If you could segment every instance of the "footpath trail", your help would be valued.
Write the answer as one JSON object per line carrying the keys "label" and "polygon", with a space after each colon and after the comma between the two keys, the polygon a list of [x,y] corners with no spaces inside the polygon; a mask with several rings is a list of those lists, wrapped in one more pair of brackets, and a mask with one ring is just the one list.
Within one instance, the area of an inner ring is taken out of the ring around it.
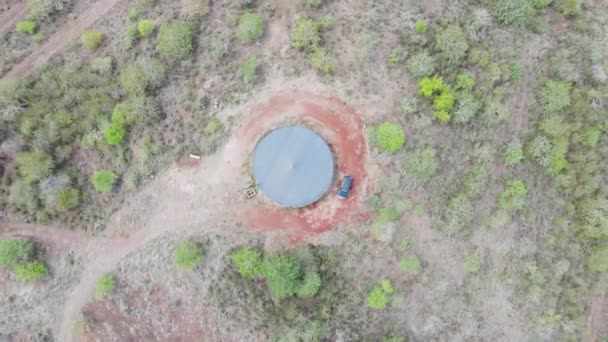
{"label": "footpath trail", "polygon": [[[17,23],[26,15],[27,11],[27,2],[24,0],[14,5],[8,9],[0,12],[0,34],[6,33],[14,28]],[[0,10],[2,9],[0,6]]]}
{"label": "footpath trail", "polygon": [[[112,9],[125,2],[125,0],[99,0],[79,14],[74,20],[69,21],[62,26],[39,47],[24,59],[13,67],[4,77],[9,78],[20,78],[28,75],[40,66],[44,64],[53,56],[64,49],[71,40],[76,38],[85,30],[90,27],[107,14]],[[0,28],[4,28],[3,20],[0,20]]]}

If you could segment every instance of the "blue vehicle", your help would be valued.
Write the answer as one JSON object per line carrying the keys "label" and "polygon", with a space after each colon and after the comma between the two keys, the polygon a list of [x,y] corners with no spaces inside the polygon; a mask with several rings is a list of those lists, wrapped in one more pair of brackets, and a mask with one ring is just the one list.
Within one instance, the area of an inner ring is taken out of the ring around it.
{"label": "blue vehicle", "polygon": [[350,176],[344,176],[342,184],[338,193],[338,197],[345,200],[348,195],[352,185],[353,178]]}

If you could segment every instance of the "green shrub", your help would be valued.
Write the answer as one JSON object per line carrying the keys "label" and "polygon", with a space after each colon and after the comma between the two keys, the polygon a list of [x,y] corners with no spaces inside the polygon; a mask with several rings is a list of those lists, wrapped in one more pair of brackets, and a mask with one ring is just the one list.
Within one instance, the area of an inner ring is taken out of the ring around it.
{"label": "green shrub", "polygon": [[422,79],[418,82],[419,88],[419,94],[425,97],[432,97],[442,93],[448,88],[441,77],[436,76],[432,78],[426,77]]}
{"label": "green shrub", "polygon": [[498,21],[505,25],[509,26],[518,27],[526,25],[535,14],[535,11],[529,0],[500,0],[497,4],[495,14]]}
{"label": "green shrub", "polygon": [[374,131],[375,135],[375,139],[379,148],[385,151],[393,153],[399,151],[403,146],[405,142],[405,134],[403,130],[399,125],[385,122],[379,125]]}
{"label": "green shrub", "polygon": [[112,123],[112,124],[106,127],[103,132],[107,143],[110,145],[119,145],[123,143],[125,137],[127,132],[125,127],[121,125],[116,123]]}
{"label": "green shrub", "polygon": [[368,306],[375,309],[381,309],[386,308],[389,301],[389,297],[394,291],[392,283],[388,280],[382,280],[379,284],[374,287],[367,298]]}
{"label": "green shrub", "polygon": [[543,108],[547,113],[552,114],[559,113],[570,105],[570,99],[571,83],[566,81],[561,81],[549,80],[544,85],[540,92],[539,97],[540,102]]}
{"label": "green shrub", "polygon": [[521,144],[517,143],[512,144],[508,145],[504,155],[505,164],[508,165],[516,165],[520,163],[523,159],[523,150]]}
{"label": "green shrub", "polygon": [[32,261],[36,254],[36,247],[33,241],[22,239],[2,239],[0,242],[0,266],[11,268],[13,268],[19,265],[28,263]]}
{"label": "green shrub", "polygon": [[527,192],[527,188],[524,182],[520,180],[511,180],[506,183],[503,192],[499,196],[498,200],[498,204],[502,209],[509,210],[516,210],[521,209],[525,206],[526,202]]}
{"label": "green shrub", "polygon": [[500,100],[496,98],[487,101],[484,110],[480,114],[480,118],[483,123],[489,126],[495,125],[508,119],[510,116],[509,108]]}
{"label": "green shrub", "polygon": [[418,181],[423,183],[429,180],[434,175],[438,168],[439,162],[436,156],[436,149],[430,148],[417,149],[408,154],[403,165],[406,173]]}
{"label": "green shrub", "polygon": [[301,270],[301,266],[298,260],[290,256],[273,255],[265,258],[262,264],[262,270],[264,276],[273,296],[279,299],[283,299],[292,296],[297,293],[300,284]]}
{"label": "green shrub", "polygon": [[155,23],[152,20],[146,19],[139,21],[137,28],[138,28],[139,35],[142,37],[147,37],[153,33],[156,27]]}
{"label": "green shrub", "polygon": [[147,85],[147,81],[145,76],[143,72],[140,67],[136,64],[129,64],[125,69],[120,72],[119,78],[121,85],[129,94],[138,95],[144,93],[146,89]]}
{"label": "green shrub", "polygon": [[125,44],[127,48],[129,48],[133,47],[138,40],[140,38],[139,33],[137,26],[137,24],[129,24],[126,29],[124,39]]}
{"label": "green shrub", "polygon": [[417,256],[409,256],[402,258],[399,262],[399,268],[402,272],[413,275],[417,275],[421,273],[422,269],[422,266],[420,260]]}
{"label": "green shrub", "polygon": [[336,62],[335,58],[328,53],[324,48],[318,48],[313,52],[312,52],[309,58],[311,63],[315,69],[325,75],[330,75],[334,73],[336,68]]}
{"label": "green shrub", "polygon": [[418,33],[426,33],[428,29],[428,27],[427,23],[423,20],[417,20],[415,24],[415,31]]}
{"label": "green shrub", "polygon": [[80,39],[81,43],[85,48],[93,50],[100,46],[104,40],[104,34],[98,31],[90,30],[91,31],[86,31],[81,35]]}
{"label": "green shrub", "polygon": [[104,193],[110,192],[118,179],[118,177],[113,171],[107,170],[99,170],[94,173],[92,180],[92,184],[95,189],[99,192]]}
{"label": "green shrub", "polygon": [[78,189],[71,187],[66,187],[58,192],[57,198],[58,202],[54,209],[61,212],[75,208],[80,205],[80,192]]}
{"label": "green shrub", "polygon": [[91,61],[91,69],[100,74],[106,74],[111,72],[113,68],[112,61],[112,57],[106,56],[108,57],[100,57],[96,58]]}
{"label": "green shrub", "polygon": [[313,272],[305,275],[304,279],[297,292],[297,296],[303,298],[310,298],[314,296],[319,290],[321,286],[321,278],[317,273]]}
{"label": "green shrub", "polygon": [[469,46],[466,34],[460,26],[456,25],[449,25],[443,32],[439,33],[436,39],[437,47],[441,52],[441,56],[448,66],[456,66],[461,64],[466,56]]}
{"label": "green shrub", "polygon": [[94,294],[96,300],[101,300],[113,291],[116,285],[115,279],[113,275],[107,274],[98,280],[95,285]]}
{"label": "green shrub", "polygon": [[581,11],[582,5],[582,0],[555,0],[555,5],[558,10],[564,15],[569,16],[574,16],[578,15]]}
{"label": "green shrub", "polygon": [[531,0],[530,2],[532,6],[536,9],[542,9],[547,7],[554,1],[552,0]]}
{"label": "green shrub", "polygon": [[208,121],[203,130],[203,133],[207,136],[212,136],[219,132],[222,128],[222,124],[220,120],[217,118],[213,118]]}
{"label": "green shrub", "polygon": [[587,259],[587,264],[590,270],[596,272],[604,272],[608,271],[608,248],[604,247],[600,247],[595,249]]}
{"label": "green shrub", "polygon": [[409,59],[407,66],[409,72],[413,77],[418,78],[429,76],[433,74],[435,70],[435,59],[428,53],[429,52],[425,50],[413,56]]}
{"label": "green shrub", "polygon": [[162,57],[175,60],[188,58],[193,50],[193,34],[192,30],[188,24],[182,21],[173,21],[162,24],[157,37],[158,41],[157,50]]}
{"label": "green shrub", "polygon": [[180,241],[174,251],[173,255],[173,259],[176,265],[180,268],[186,270],[193,270],[201,264],[203,260],[203,252],[201,248],[196,244],[192,242],[188,241]]}
{"label": "green shrub", "polygon": [[16,30],[21,33],[23,33],[31,35],[37,32],[38,26],[36,22],[28,20],[24,20],[19,22],[18,22],[16,26]]}
{"label": "green shrub", "polygon": [[482,102],[474,95],[469,91],[458,92],[458,94],[456,97],[456,104],[455,108],[452,112],[453,117],[453,121],[457,123],[464,124],[468,122],[472,119],[478,114],[482,107]]}
{"label": "green shrub", "polygon": [[164,84],[166,77],[166,68],[165,64],[161,61],[155,58],[142,58],[137,61],[137,64],[143,75],[145,80],[145,85],[147,90],[153,90],[160,87]]}
{"label": "green shrub", "polygon": [[463,263],[463,267],[466,272],[471,273],[476,273],[480,270],[482,263],[481,255],[477,252],[474,253],[466,257]]}
{"label": "green shrub", "polygon": [[29,283],[34,282],[43,278],[46,273],[46,267],[41,262],[37,261],[27,263],[18,265],[13,269],[16,275],[18,280],[25,283]]}
{"label": "green shrub", "polygon": [[39,150],[34,151],[17,153],[16,158],[16,163],[19,173],[24,180],[28,182],[34,182],[50,175],[53,171],[55,164],[51,156],[44,152]]}
{"label": "green shrub", "polygon": [[240,16],[238,23],[237,32],[237,36],[241,43],[246,44],[250,44],[256,41],[262,37],[264,33],[264,18],[259,14],[248,12]]}
{"label": "green shrub", "polygon": [[309,19],[300,18],[295,22],[295,26],[291,36],[292,45],[299,50],[312,51],[316,50],[320,42],[321,38],[319,32],[319,24],[313,20]]}
{"label": "green shrub", "polygon": [[457,76],[456,85],[456,89],[470,91],[473,89],[475,85],[475,81],[472,75],[468,73],[462,73]]}
{"label": "green shrub", "polygon": [[608,199],[599,197],[594,199],[588,199],[577,205],[577,226],[585,236],[594,239],[604,239],[608,238]]}
{"label": "green shrub", "polygon": [[262,270],[262,262],[261,253],[248,247],[243,247],[232,253],[231,258],[232,263],[235,268],[240,275],[246,278],[252,278],[260,274]]}
{"label": "green shrub", "polygon": [[17,179],[11,185],[9,191],[9,203],[19,209],[24,209],[28,211],[33,212],[38,208],[39,204],[35,184],[21,179]]}
{"label": "green shrub", "polygon": [[239,72],[244,81],[248,83],[255,83],[259,61],[256,56],[252,56],[245,61],[239,68]]}
{"label": "green shrub", "polygon": [[387,64],[391,67],[396,67],[400,65],[403,61],[405,57],[405,50],[402,48],[397,48],[393,50],[392,50],[387,57]]}
{"label": "green shrub", "polygon": [[446,220],[445,224],[442,228],[446,233],[452,235],[461,232],[467,228],[473,217],[474,211],[474,206],[470,198],[465,194],[461,193],[453,196],[448,200],[448,204],[445,213]]}
{"label": "green shrub", "polygon": [[437,111],[432,115],[437,119],[444,124],[448,123],[451,117],[449,112],[454,105],[454,95],[449,86],[446,85],[441,77],[436,76],[432,78],[426,77],[420,80],[418,84],[419,86],[419,94],[425,97],[433,98],[433,106]]}

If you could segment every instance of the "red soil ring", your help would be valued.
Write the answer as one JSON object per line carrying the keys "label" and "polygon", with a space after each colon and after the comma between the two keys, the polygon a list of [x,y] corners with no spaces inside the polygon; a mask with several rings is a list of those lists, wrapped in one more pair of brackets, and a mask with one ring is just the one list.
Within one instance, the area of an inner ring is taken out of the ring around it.
{"label": "red soil ring", "polygon": [[[359,215],[358,205],[367,188],[367,147],[364,132],[365,125],[355,110],[336,97],[318,95],[302,91],[284,91],[273,96],[266,102],[253,108],[252,112],[236,132],[238,138],[244,139],[251,153],[259,139],[271,130],[284,124],[296,122],[312,127],[326,139],[334,154],[337,170],[334,185],[322,199],[308,207],[296,209],[288,209],[272,206],[267,203],[256,201],[254,206],[244,208],[239,214],[241,221],[249,228],[269,230],[280,230],[290,233],[292,241],[300,241],[308,235],[327,231]],[[347,200],[337,199],[336,192],[342,177],[346,173],[354,178],[353,187]]]}

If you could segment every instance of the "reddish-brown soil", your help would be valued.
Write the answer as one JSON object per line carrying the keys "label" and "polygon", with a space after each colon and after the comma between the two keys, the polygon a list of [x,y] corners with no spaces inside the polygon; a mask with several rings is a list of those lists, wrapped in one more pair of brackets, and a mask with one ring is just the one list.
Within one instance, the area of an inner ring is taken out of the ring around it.
{"label": "reddish-brown soil", "polygon": [[[264,103],[254,108],[243,124],[237,131],[237,136],[244,138],[248,143],[250,151],[255,147],[255,143],[270,130],[282,125],[295,123],[309,126],[318,131],[328,142],[336,157],[337,175],[334,180],[336,189],[332,188],[320,201],[308,207],[297,209],[286,209],[268,205],[268,201],[254,201],[255,204],[242,210],[238,215],[247,227],[269,230],[283,230],[289,233],[293,241],[300,241],[305,234],[324,232],[359,214],[358,205],[366,191],[367,183],[367,149],[364,131],[364,123],[355,110],[336,97],[317,95],[301,91],[286,91],[277,94]],[[348,174],[354,178],[353,188],[347,200],[341,200],[336,197],[336,191],[342,176]]]}

